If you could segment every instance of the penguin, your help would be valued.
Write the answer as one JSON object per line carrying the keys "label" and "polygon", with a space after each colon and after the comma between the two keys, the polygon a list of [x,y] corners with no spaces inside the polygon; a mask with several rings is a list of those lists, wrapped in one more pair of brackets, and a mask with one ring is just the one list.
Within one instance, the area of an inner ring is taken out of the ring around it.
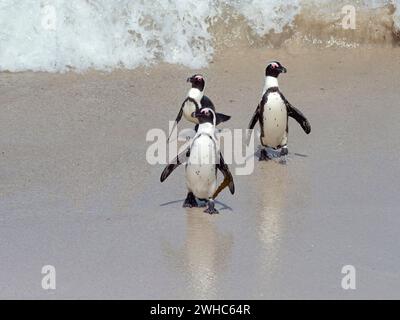
{"label": "penguin", "polygon": [[[169,142],[170,137],[176,126],[179,122],[183,116],[190,122],[196,124],[195,131],[197,131],[199,120],[192,114],[197,110],[204,108],[211,108],[215,113],[215,107],[211,99],[204,95],[205,81],[203,76],[199,74],[196,74],[186,79],[188,83],[189,81],[192,85],[192,86],[188,93],[186,98],[183,102],[180,109],[175,121],[168,140]],[[231,117],[227,115],[219,113],[216,113],[216,124],[218,125],[219,123],[228,121]]]}
{"label": "penguin", "polygon": [[[210,108],[203,108],[194,111],[191,116],[198,120],[199,126],[196,134],[187,148],[177,156],[174,162],[166,166],[161,175],[160,180],[161,182],[165,181],[172,171],[185,162],[185,169],[186,183],[188,191],[183,207],[193,208],[199,206],[196,199],[207,201],[207,207],[204,212],[211,214],[215,214],[219,213],[215,206],[214,200],[223,189],[228,187],[233,196],[235,188],[233,177],[219,149],[215,133],[215,128],[217,121],[217,114]],[[223,173],[224,179],[221,184],[217,187],[217,171],[219,170]]]}
{"label": "penguin", "polygon": [[[260,138],[262,146],[276,150],[280,150],[280,156],[284,156],[288,154],[287,142],[288,140],[288,116],[296,120],[308,135],[311,131],[311,125],[304,115],[297,109],[289,103],[279,89],[278,80],[278,76],[282,73],[286,73],[287,69],[278,61],[273,61],[267,64],[265,71],[265,83],[262,94],[262,98],[253,115],[249,124],[248,128],[253,129],[256,123],[260,123],[261,134]],[[260,160],[267,160],[268,158],[266,149],[262,148]]]}

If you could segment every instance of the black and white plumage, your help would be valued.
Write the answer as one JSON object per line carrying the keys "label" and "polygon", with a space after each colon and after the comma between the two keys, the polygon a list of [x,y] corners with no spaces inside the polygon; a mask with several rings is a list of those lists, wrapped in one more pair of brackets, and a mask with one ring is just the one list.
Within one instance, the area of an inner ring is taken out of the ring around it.
{"label": "black and white plumage", "polygon": [[[262,146],[274,149],[281,149],[281,155],[286,155],[288,152],[287,148],[288,132],[288,117],[294,118],[308,135],[311,131],[311,127],[309,122],[303,114],[298,109],[291,105],[281,92],[278,85],[278,77],[280,73],[285,73],[288,71],[279,62],[275,61],[268,64],[265,73],[265,82],[262,99],[255,111],[250,121],[248,128],[253,129],[256,123],[260,123],[261,134],[260,139]],[[260,160],[267,159],[266,149],[262,150]]]}
{"label": "black and white plumage", "polygon": [[[192,86],[188,93],[186,98],[183,102],[177,116],[170,134],[174,131],[176,125],[179,123],[183,116],[189,121],[196,124],[195,130],[197,131],[199,120],[193,116],[193,113],[204,108],[208,108],[216,112],[215,107],[211,99],[204,95],[205,81],[203,76],[199,74],[196,74],[186,80],[192,84]],[[216,124],[218,125],[219,123],[228,121],[231,117],[227,115],[220,113],[216,113]]]}
{"label": "black and white plumage", "polygon": [[[183,206],[186,207],[197,207],[197,199],[207,201],[206,213],[213,214],[218,213],[214,204],[214,200],[224,188],[229,187],[230,192],[234,194],[235,189],[233,177],[227,165],[224,161],[222,154],[219,150],[217,139],[215,135],[216,116],[214,111],[208,107],[194,112],[192,116],[199,120],[199,124],[198,131],[188,147],[178,155],[174,162],[166,166],[161,175],[160,180],[161,182],[165,181],[172,171],[182,164],[186,164],[185,168],[186,182],[188,193]],[[224,179],[222,183],[217,187],[217,171],[219,170],[223,173]]]}

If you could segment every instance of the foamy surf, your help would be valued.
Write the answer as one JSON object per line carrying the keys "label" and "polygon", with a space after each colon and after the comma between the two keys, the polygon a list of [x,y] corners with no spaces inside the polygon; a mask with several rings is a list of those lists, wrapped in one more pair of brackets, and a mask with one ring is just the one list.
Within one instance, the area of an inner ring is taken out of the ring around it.
{"label": "foamy surf", "polygon": [[[400,28],[400,0],[329,1],[301,0],[211,0],[199,1],[195,0],[175,1],[162,0],[150,1],[121,0],[117,1],[101,0],[0,0],[0,70],[13,72],[26,70],[56,72],[72,70],[81,71],[89,69],[110,70],[121,68],[130,69],[159,62],[164,62],[196,68],[206,67],[217,51],[227,47],[258,46],[278,47],[284,46],[355,47],[362,45],[392,45],[397,42]],[[355,30],[344,30],[341,25],[343,5],[355,6],[357,23]]]}

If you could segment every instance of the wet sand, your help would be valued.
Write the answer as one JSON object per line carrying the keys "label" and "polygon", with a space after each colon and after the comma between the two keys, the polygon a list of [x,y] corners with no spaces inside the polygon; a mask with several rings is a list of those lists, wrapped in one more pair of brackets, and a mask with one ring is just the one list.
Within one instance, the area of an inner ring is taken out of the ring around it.
{"label": "wet sand", "polygon": [[[289,70],[280,79],[281,89],[289,100],[306,114],[312,125],[312,134],[307,136],[294,120],[290,120],[289,153],[287,165],[282,165],[274,161],[256,163],[253,175],[235,177],[236,193],[233,197],[225,190],[219,198],[220,215],[209,216],[200,209],[185,209],[181,207],[186,192],[182,167],[173,173],[164,184],[158,182],[163,165],[152,166],[146,162],[146,133],[153,128],[168,129],[168,120],[174,120],[187,89],[185,79],[196,71],[177,66],[164,65],[110,73],[89,72],[85,74],[0,73],[0,298],[74,298],[169,299],[192,298],[225,299],[314,298],[319,299],[400,298],[399,212],[400,96],[400,49],[323,50],[319,51],[253,49],[220,55],[207,69],[200,70],[206,77],[206,92],[214,101],[219,111],[232,115],[232,120],[224,127],[245,128],[260,98],[265,62],[275,58],[280,60]],[[349,263],[357,269],[357,290],[344,291],[341,287],[341,268]],[[41,288],[41,267],[48,264],[54,265],[57,273],[57,289],[46,291]],[[183,120],[179,128],[189,127]]]}

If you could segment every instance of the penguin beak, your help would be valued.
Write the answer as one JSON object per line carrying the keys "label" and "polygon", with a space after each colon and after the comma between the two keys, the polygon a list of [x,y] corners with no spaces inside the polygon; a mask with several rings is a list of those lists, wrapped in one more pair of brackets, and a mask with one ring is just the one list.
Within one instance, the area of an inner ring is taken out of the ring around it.
{"label": "penguin beak", "polygon": [[287,69],[285,67],[281,66],[279,69],[280,72],[283,73],[287,73]]}
{"label": "penguin beak", "polygon": [[189,77],[188,79],[187,77],[187,82],[190,82],[191,83],[193,79],[191,78],[193,77]]}

